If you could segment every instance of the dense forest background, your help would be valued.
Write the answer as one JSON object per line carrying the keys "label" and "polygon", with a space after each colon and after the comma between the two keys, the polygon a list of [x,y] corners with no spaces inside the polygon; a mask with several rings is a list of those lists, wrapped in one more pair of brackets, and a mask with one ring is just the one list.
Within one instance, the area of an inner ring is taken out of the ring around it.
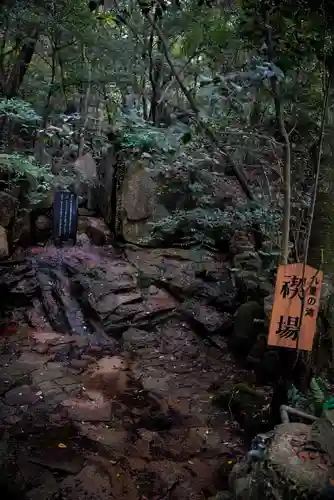
{"label": "dense forest background", "polygon": [[[143,157],[160,181],[161,193],[172,211],[154,225],[151,238],[160,242],[169,237],[175,245],[199,242],[216,247],[223,246],[227,233],[239,228],[251,228],[260,233],[268,251],[286,261],[288,257],[301,262],[307,255],[310,264],[331,268],[332,210],[330,201],[332,188],[332,74],[333,62],[331,1],[322,2],[321,6],[311,1],[284,2],[251,0],[236,2],[219,0],[159,1],[37,1],[1,1],[0,93],[3,182],[27,187],[23,195],[32,203],[38,202],[55,186],[69,186],[73,181],[68,166],[88,151],[98,162],[113,141],[134,158]],[[217,202],[214,186],[223,178],[232,180],[225,200]],[[316,230],[307,238],[314,191],[319,191],[314,213]]]}

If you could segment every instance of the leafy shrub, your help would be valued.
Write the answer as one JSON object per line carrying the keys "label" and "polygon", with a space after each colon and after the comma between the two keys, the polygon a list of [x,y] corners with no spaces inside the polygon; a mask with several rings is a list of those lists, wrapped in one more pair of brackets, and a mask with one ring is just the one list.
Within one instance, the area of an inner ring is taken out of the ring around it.
{"label": "leafy shrub", "polygon": [[[62,187],[68,186],[74,179],[64,175],[56,176],[52,173],[50,166],[41,165],[35,160],[34,156],[16,153],[0,153],[0,171],[7,173],[7,183],[10,188],[27,180],[29,188],[25,190],[24,195],[28,200],[30,204],[36,204],[43,200],[53,187],[57,186]],[[4,117],[20,124],[21,129],[30,127],[36,130],[41,119],[29,103],[20,99],[13,98],[11,99],[0,99],[0,117]]]}
{"label": "leafy shrub", "polygon": [[20,99],[14,98],[9,99],[0,99],[0,116],[5,116],[18,122],[24,125],[32,125],[36,127],[41,118],[35,111],[29,103]]}
{"label": "leafy shrub", "polygon": [[177,210],[171,215],[166,217],[159,221],[152,224],[152,233],[151,238],[157,244],[167,243],[172,246],[185,246],[197,244],[218,248],[224,245],[224,242],[231,237],[235,230],[240,229],[252,229],[256,223],[264,231],[269,232],[274,230],[281,219],[279,214],[264,207],[247,204],[237,210],[233,208],[228,208],[224,210],[217,208],[206,208],[200,207],[189,210]]}
{"label": "leafy shrub", "polygon": [[27,193],[25,193],[30,203],[37,203],[42,200],[45,196],[56,183],[56,178],[51,171],[50,167],[38,165],[33,157],[16,153],[12,154],[4,154],[0,154],[0,170],[8,174],[8,183],[9,187],[18,183],[23,180],[27,180],[29,183],[29,189]]}
{"label": "leafy shrub", "polygon": [[182,139],[189,131],[188,127],[179,123],[167,128],[158,128],[151,125],[135,112],[125,113],[119,115],[116,121],[117,127],[122,138],[121,144],[123,149],[133,149],[139,152],[166,153],[172,153],[178,151]]}

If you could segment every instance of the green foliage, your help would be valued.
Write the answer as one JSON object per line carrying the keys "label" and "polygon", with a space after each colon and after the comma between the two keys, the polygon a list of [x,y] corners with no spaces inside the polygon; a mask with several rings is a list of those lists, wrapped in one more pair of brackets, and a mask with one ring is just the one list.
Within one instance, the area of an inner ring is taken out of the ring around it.
{"label": "green foliage", "polygon": [[32,125],[36,126],[41,119],[41,118],[35,111],[32,107],[31,104],[23,100],[15,98],[9,99],[0,99],[0,116],[5,116],[18,122],[24,125]]}
{"label": "green foliage", "polygon": [[0,154],[0,171],[5,172],[8,176],[8,185],[16,184],[24,180],[28,181],[29,185],[29,190],[25,194],[31,204],[40,202],[56,183],[56,179],[49,167],[38,165],[35,161],[34,157],[28,157],[28,156],[15,153],[16,154]]}
{"label": "green foliage", "polygon": [[123,149],[131,149],[140,152],[158,152],[168,154],[175,152],[180,147],[180,142],[185,135],[189,133],[188,127],[177,124],[171,127],[162,129],[155,127],[139,116],[136,112],[125,114],[120,114],[116,120],[117,127],[118,131],[121,136],[121,145]]}
{"label": "green foliage", "polygon": [[224,210],[217,208],[208,207],[204,208],[196,208],[189,210],[177,210],[171,215],[164,218],[158,222],[152,224],[152,235],[151,240],[158,244],[167,243],[173,246],[177,246],[202,245],[213,248],[220,248],[232,235],[236,229],[253,230],[254,224],[260,225],[263,231],[271,231],[277,227],[277,222],[280,220],[275,212],[260,206],[254,207],[250,203],[238,209],[227,208]]}
{"label": "green foliage", "polygon": [[297,389],[293,384],[288,391],[288,397],[289,405],[293,407],[317,416],[321,416],[323,406],[328,396],[329,390],[329,386],[326,380],[322,377],[313,377],[310,382],[310,387],[306,394],[304,394]]}

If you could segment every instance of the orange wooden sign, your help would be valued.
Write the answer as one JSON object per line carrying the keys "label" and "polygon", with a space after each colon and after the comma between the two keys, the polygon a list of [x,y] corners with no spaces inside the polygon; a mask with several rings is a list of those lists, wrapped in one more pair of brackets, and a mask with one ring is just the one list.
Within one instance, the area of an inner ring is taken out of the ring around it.
{"label": "orange wooden sign", "polygon": [[320,302],[320,298],[323,276],[322,272],[307,265],[303,274],[303,263],[293,264],[283,265],[278,268],[276,283],[274,302],[272,310],[268,341],[268,345],[311,351],[316,328],[316,323]]}

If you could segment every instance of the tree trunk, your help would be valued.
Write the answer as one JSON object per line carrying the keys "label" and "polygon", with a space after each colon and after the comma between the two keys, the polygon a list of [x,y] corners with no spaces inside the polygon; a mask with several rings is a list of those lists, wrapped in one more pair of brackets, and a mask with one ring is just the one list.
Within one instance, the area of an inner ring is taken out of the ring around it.
{"label": "tree trunk", "polygon": [[[172,76],[174,77],[187,100],[196,117],[198,125],[206,136],[219,147],[219,141],[212,129],[200,118],[200,111],[191,91],[186,86],[180,74],[176,69],[172,61],[169,49],[168,44],[162,31],[158,24],[157,24],[149,13],[146,17],[152,27],[155,31],[161,43],[161,49],[170,68]],[[233,163],[233,162],[229,154],[220,147],[221,154],[223,155],[227,165],[232,169],[232,171],[248,199],[253,201],[255,198],[250,188],[245,174],[241,167]]]}
{"label": "tree trunk", "polygon": [[17,95],[29,66],[35,51],[36,44],[39,36],[38,30],[36,29],[30,34],[29,41],[24,44],[21,49],[13,65],[9,75],[6,82],[3,87],[3,93],[5,97],[10,98],[17,96]]}
{"label": "tree trunk", "polygon": [[334,172],[332,163],[321,165],[322,153],[325,129],[327,118],[329,102],[329,98],[332,88],[334,69],[334,65],[329,72],[324,98],[321,122],[321,127],[319,133],[317,153],[314,158],[315,183],[310,216],[310,223],[309,232],[306,243],[305,258],[309,264],[317,268],[321,266],[329,277],[333,280],[334,272],[334,257],[332,248],[334,243],[334,206],[332,201],[334,190]]}
{"label": "tree trunk", "polygon": [[[284,148],[283,171],[283,191],[284,197],[283,220],[282,234],[281,257],[281,263],[287,265],[290,251],[289,246],[290,230],[291,208],[291,150],[290,139],[285,126],[284,112],[280,89],[280,84],[275,74],[270,79],[275,108],[277,127],[281,136]],[[269,13],[265,11],[265,22],[267,30],[267,36],[268,58],[270,63],[274,64],[274,56],[272,38],[272,29],[270,23]]]}
{"label": "tree trunk", "polygon": [[334,255],[333,251],[334,241],[334,206],[333,202],[334,184],[334,170],[332,165],[322,165],[322,170],[320,178],[320,184],[314,212],[314,220],[311,233],[308,260],[309,265],[317,268],[321,265],[326,276],[334,277]]}

